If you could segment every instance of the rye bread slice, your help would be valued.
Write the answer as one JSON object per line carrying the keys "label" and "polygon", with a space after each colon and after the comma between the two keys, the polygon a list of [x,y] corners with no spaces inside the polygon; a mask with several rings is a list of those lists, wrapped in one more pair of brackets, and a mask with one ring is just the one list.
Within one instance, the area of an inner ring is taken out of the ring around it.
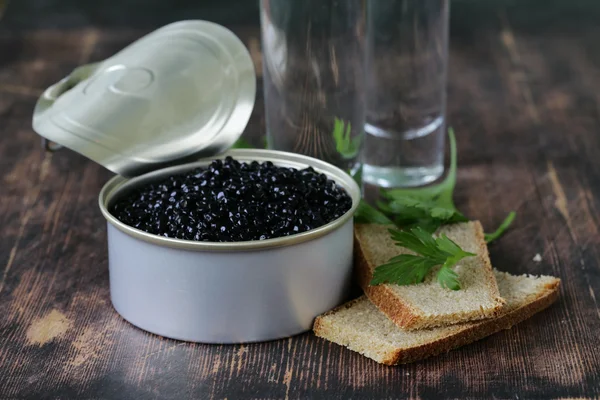
{"label": "rye bread slice", "polygon": [[412,362],[445,352],[473,342],[504,329],[508,329],[551,305],[558,297],[560,280],[554,277],[544,276],[537,277],[525,275],[515,276],[503,272],[495,271],[501,295],[506,299],[507,303],[497,318],[417,331],[407,331],[398,327],[382,313],[364,296],[349,302],[317,318],[314,324],[314,331],[317,336],[346,347],[382,364],[393,365]]}
{"label": "rye bread slice", "polygon": [[478,255],[463,259],[453,268],[459,276],[462,287],[458,292],[442,288],[436,280],[436,274],[439,267],[432,269],[423,283],[405,286],[390,284],[369,286],[375,268],[397,255],[411,252],[404,248],[396,246],[388,233],[389,226],[370,224],[360,224],[355,227],[355,272],[360,285],[371,302],[376,306],[401,328],[411,330],[442,326],[493,317],[498,314],[505,302],[500,295],[492,269],[482,227],[478,221],[443,226],[438,233],[446,235],[463,249]]}

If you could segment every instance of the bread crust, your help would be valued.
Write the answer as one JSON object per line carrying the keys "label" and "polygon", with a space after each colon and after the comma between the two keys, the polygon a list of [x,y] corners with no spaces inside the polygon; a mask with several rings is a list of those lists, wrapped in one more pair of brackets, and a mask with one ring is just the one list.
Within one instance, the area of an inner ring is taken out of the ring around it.
{"label": "bread crust", "polygon": [[560,279],[555,279],[554,281],[546,285],[546,291],[542,293],[534,300],[501,316],[479,322],[474,322],[468,327],[454,335],[447,336],[436,341],[408,349],[398,349],[381,362],[386,365],[393,365],[404,364],[420,360],[446,352],[476,341],[503,330],[510,329],[515,325],[529,318],[535,314],[547,308],[557,300],[559,293]]}
{"label": "bread crust", "polygon": [[396,296],[388,285],[383,285],[371,286],[370,282],[372,278],[372,271],[371,267],[366,259],[365,254],[362,248],[362,244],[355,232],[354,247],[354,271],[356,280],[372,303],[392,320],[397,325],[402,328],[414,326],[418,326],[421,318],[417,312],[408,304],[403,302]]}
{"label": "bread crust", "polygon": [[[354,244],[354,274],[357,281],[371,302],[399,327],[403,329],[414,330],[449,324],[448,321],[442,321],[438,325],[429,320],[425,320],[420,313],[397,296],[387,284],[370,286],[374,267],[370,265],[366,258],[364,250],[355,227]],[[485,265],[485,277],[490,288],[492,297],[496,304],[494,308],[483,311],[479,314],[473,314],[466,320],[457,319],[454,323],[459,323],[498,316],[506,302],[500,295],[490,261],[482,225],[479,221],[473,221],[477,242],[479,249],[478,255]]]}
{"label": "bread crust", "polygon": [[492,313],[493,316],[500,314],[502,307],[507,303],[501,296],[497,285],[490,258],[484,231],[482,224],[478,220],[472,221],[475,228],[475,233],[479,250],[479,255],[485,265],[486,280],[488,281],[492,296],[497,303],[499,303]]}
{"label": "bread crust", "polygon": [[[529,318],[533,315],[547,308],[556,301],[559,295],[560,280],[557,278],[545,285],[545,290],[537,294],[536,298],[528,302],[524,305],[495,318],[476,322],[468,322],[463,329],[434,341],[407,349],[397,349],[389,353],[379,362],[389,366],[414,362],[452,350],[474,342],[505,329],[510,329],[515,325]],[[327,340],[332,334],[324,322],[326,316],[351,307],[362,298],[358,298],[342,305],[318,317],[315,321],[313,330],[316,335]]]}

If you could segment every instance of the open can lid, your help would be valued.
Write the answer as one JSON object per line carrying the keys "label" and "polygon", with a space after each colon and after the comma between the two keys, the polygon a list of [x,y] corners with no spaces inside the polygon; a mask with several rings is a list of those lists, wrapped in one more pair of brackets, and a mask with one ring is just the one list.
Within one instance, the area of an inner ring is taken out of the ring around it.
{"label": "open can lid", "polygon": [[204,21],[182,21],[161,28],[141,38],[107,60],[77,68],[72,74],[46,90],[37,102],[33,117],[33,129],[45,139],[71,149],[97,162],[113,172],[127,177],[134,176],[166,166],[220,153],[232,146],[246,127],[254,105],[256,89],[256,80],[253,62],[244,44],[229,30],[219,25]]}

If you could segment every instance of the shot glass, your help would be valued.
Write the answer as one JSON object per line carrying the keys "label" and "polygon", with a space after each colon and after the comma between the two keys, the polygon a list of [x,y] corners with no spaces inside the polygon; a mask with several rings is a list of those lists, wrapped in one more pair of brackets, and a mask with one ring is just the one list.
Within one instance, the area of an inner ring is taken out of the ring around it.
{"label": "shot glass", "polygon": [[359,158],[364,140],[365,106],[366,20],[366,3],[362,0],[260,0],[263,59],[263,78],[268,148],[303,154],[324,160],[356,175],[360,168]]}
{"label": "shot glass", "polygon": [[443,159],[445,136],[445,116],[449,20],[449,0],[369,0],[367,32],[369,46],[367,65],[367,90],[363,181],[367,183],[383,187],[402,187],[423,185],[438,179],[444,171]]}

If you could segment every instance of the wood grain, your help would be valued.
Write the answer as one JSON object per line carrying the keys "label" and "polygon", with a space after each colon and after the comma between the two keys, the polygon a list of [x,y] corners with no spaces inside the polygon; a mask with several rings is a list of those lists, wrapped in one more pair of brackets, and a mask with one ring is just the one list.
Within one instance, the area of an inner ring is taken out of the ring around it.
{"label": "wood grain", "polygon": [[[229,346],[190,344],[161,338],[136,329],[119,317],[110,305],[104,221],[96,205],[98,191],[112,175],[94,163],[68,150],[52,154],[41,151],[38,137],[31,129],[31,112],[39,93],[82,63],[103,59],[153,28],[151,24],[166,18],[143,14],[143,23],[120,24],[117,17],[103,25],[79,23],[64,32],[24,19],[24,3],[16,2],[14,17],[10,5],[0,29],[0,399],[41,399],[330,398],[502,398],[531,399],[600,397],[600,165],[600,55],[597,50],[600,28],[595,22],[600,10],[593,2],[552,2],[538,12],[532,1],[453,2],[448,114],[459,141],[459,173],[456,199],[460,209],[492,230],[513,208],[519,215],[510,233],[489,248],[494,266],[512,273],[554,274],[564,281],[558,304],[516,327],[450,353],[414,364],[390,369],[308,334],[269,343]],[[231,26],[252,50],[254,62],[261,63],[257,20],[252,24]],[[246,136],[258,144],[264,127],[261,92]],[[542,262],[532,261],[540,253]]]}

